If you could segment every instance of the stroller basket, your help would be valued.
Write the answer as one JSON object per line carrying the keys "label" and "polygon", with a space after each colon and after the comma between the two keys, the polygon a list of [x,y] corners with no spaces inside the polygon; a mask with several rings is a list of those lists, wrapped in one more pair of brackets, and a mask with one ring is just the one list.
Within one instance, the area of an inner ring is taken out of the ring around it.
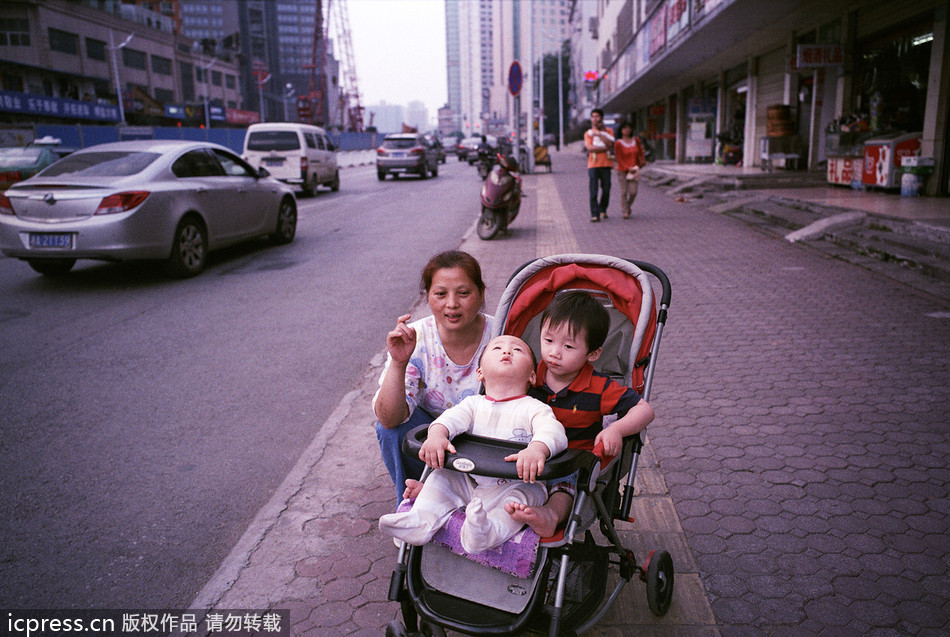
{"label": "stroller basket", "polygon": [[[424,634],[439,634],[443,627],[469,634],[513,635],[526,629],[546,629],[550,635],[587,630],[603,617],[626,583],[636,575],[647,584],[647,602],[654,615],[666,614],[673,596],[673,563],[667,551],[651,552],[644,564],[638,564],[632,552],[624,547],[613,522],[628,519],[642,438],[638,435],[626,438],[621,456],[610,460],[585,450],[570,449],[547,461],[541,478],[550,479],[578,472],[577,493],[568,525],[560,538],[542,540],[531,576],[520,579],[466,559],[434,544],[402,548],[391,580],[389,600],[400,602],[404,622],[393,621],[387,628],[387,635],[407,635],[422,617]],[[555,295],[568,290],[585,290],[603,303],[611,316],[611,328],[596,368],[649,398],[658,350],[670,300],[670,283],[664,272],[652,264],[600,255],[568,254],[537,259],[524,265],[511,276],[495,313],[495,335],[510,334],[523,338],[540,358],[540,315]],[[446,468],[517,480],[516,466],[503,458],[524,445],[461,434],[452,441],[458,453],[446,458]],[[403,444],[403,452],[416,457],[428,430],[425,425],[410,432]],[[617,565],[620,579],[605,601],[608,567]],[[597,524],[609,543],[603,546],[594,541],[590,528]],[[653,285],[659,284],[659,309]]]}

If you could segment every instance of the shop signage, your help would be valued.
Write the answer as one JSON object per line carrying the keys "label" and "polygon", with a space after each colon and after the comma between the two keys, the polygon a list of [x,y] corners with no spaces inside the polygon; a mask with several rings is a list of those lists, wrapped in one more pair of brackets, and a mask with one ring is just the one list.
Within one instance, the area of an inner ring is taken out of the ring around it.
{"label": "shop signage", "polygon": [[0,112],[21,113],[31,115],[57,117],[71,119],[81,119],[116,122],[120,120],[118,106],[79,101],[77,100],[21,93],[13,91],[0,90]]}
{"label": "shop signage", "polygon": [[713,12],[717,8],[722,5],[724,0],[692,0],[692,14],[691,18],[694,23]]}
{"label": "shop signage", "polygon": [[661,10],[654,13],[650,20],[648,31],[650,40],[649,51],[651,57],[664,48],[666,43],[666,10]]}
{"label": "shop signage", "polygon": [[689,8],[687,0],[669,0],[666,4],[666,12],[667,16],[666,21],[666,37],[667,43],[671,41],[678,35],[688,29],[689,25]]}
{"label": "shop signage", "polygon": [[714,117],[716,113],[716,106],[717,102],[715,97],[697,97],[693,98],[689,98],[687,105],[688,112],[688,116],[694,118],[703,118]]}
{"label": "shop signage", "polygon": [[245,110],[228,108],[226,111],[227,122],[231,124],[247,125],[261,121],[259,112]]}
{"label": "shop signage", "polygon": [[808,68],[815,68],[839,65],[843,64],[843,53],[842,46],[837,44],[801,44],[797,46],[797,54],[795,60],[795,65],[797,69]]}

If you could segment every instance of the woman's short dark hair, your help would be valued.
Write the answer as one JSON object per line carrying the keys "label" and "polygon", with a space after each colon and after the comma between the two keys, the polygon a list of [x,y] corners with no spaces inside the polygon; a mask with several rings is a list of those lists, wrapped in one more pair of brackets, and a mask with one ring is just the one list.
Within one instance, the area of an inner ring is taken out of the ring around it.
{"label": "woman's short dark hair", "polygon": [[558,293],[544,311],[542,315],[542,327],[546,324],[553,329],[566,324],[570,334],[575,337],[582,329],[585,334],[588,353],[592,352],[601,347],[605,341],[609,331],[610,319],[609,313],[603,305],[587,292],[579,290],[573,290]]}
{"label": "woman's short dark hair", "polygon": [[630,121],[625,121],[619,126],[618,131],[622,134],[624,128],[629,128],[631,131],[631,135],[635,135],[635,130],[633,125]]}
{"label": "woman's short dark hair", "polygon": [[591,115],[598,114],[602,117],[604,116],[604,111],[600,108],[595,108],[591,110]]}
{"label": "woman's short dark hair", "polygon": [[476,259],[464,251],[453,250],[443,252],[433,256],[423,268],[421,278],[422,288],[427,294],[430,289],[434,275],[438,270],[457,267],[463,270],[479,290],[480,294],[484,295],[485,285],[483,281],[480,265]]}

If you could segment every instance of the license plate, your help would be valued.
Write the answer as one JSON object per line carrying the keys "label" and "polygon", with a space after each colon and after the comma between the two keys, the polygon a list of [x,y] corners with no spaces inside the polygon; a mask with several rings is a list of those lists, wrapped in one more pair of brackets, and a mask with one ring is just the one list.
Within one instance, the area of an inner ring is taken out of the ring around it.
{"label": "license plate", "polygon": [[405,157],[405,153],[400,152],[396,152],[392,154],[394,158],[401,158]]}
{"label": "license plate", "polygon": [[279,158],[275,159],[264,159],[263,162],[266,165],[274,166],[275,165],[280,165],[284,163],[284,159],[282,158]]}
{"label": "license plate", "polygon": [[30,233],[29,238],[29,244],[31,248],[39,248],[70,249],[73,247],[73,235],[69,233]]}

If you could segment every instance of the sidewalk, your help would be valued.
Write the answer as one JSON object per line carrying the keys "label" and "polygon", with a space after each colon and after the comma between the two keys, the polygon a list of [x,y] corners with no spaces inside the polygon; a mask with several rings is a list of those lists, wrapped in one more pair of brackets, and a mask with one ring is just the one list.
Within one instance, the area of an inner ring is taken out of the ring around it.
{"label": "sidewalk", "polygon": [[[672,611],[659,620],[647,612],[643,585],[635,579],[591,635],[664,635],[941,634],[950,621],[948,578],[948,491],[950,390],[946,383],[946,361],[950,359],[950,303],[804,247],[763,235],[711,209],[710,202],[644,184],[631,220],[618,220],[614,202],[609,220],[589,224],[583,155],[569,147],[553,156],[554,173],[524,176],[527,200],[508,237],[484,243],[470,231],[460,246],[481,261],[488,288],[486,307],[492,311],[509,275],[522,263],[543,253],[594,252],[641,259],[661,265],[673,281],[673,301],[657,367],[658,383],[650,400],[659,413],[638,471],[637,532],[623,528],[639,558],[652,548],[667,548],[675,558],[676,580]],[[288,477],[190,607],[197,608],[291,609],[292,635],[379,635],[399,615],[397,605],[386,600],[396,549],[376,528],[377,517],[392,510],[394,490],[378,456],[370,404],[384,357],[380,351],[357,387],[339,403]]]}

